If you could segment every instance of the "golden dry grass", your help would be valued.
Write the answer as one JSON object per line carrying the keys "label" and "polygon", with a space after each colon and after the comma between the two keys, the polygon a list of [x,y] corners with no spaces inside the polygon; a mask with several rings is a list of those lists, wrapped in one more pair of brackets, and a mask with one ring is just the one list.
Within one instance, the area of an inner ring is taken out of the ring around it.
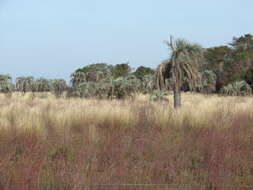
{"label": "golden dry grass", "polygon": [[134,100],[116,101],[90,99],[70,98],[72,99],[56,98],[50,94],[46,94],[42,97],[44,98],[38,97],[33,98],[30,93],[23,95],[19,93],[14,93],[10,99],[1,93],[0,98],[0,124],[1,128],[10,127],[14,121],[17,128],[33,128],[42,129],[44,123],[45,117],[49,118],[55,125],[60,127],[72,122],[79,120],[83,120],[83,124],[93,125],[107,121],[114,125],[119,124],[119,127],[132,127],[136,119],[136,110],[143,106],[153,106],[149,113],[163,128],[170,123],[179,127],[181,126],[185,118],[188,118],[192,125],[200,127],[205,123],[212,122],[215,116],[220,126],[229,126],[225,124],[235,115],[245,112],[249,114],[253,117],[253,97],[223,97],[215,95],[204,95],[188,93],[183,94],[182,99],[183,106],[180,110],[176,111],[172,108],[173,103],[173,99],[172,95],[168,96],[169,102],[148,102],[149,96],[140,95]]}
{"label": "golden dry grass", "polygon": [[[102,189],[91,184],[167,184],[167,188],[172,187],[176,190],[182,189],[186,185],[186,189],[223,190],[251,189],[253,185],[253,135],[253,97],[222,97],[215,95],[204,96],[206,95],[186,93],[182,95],[183,107],[177,111],[173,109],[172,95],[167,96],[170,102],[148,102],[149,96],[139,95],[134,100],[114,101],[105,100],[70,98],[56,98],[51,94],[39,94],[35,97],[28,93],[24,95],[15,92],[11,97],[0,94],[0,189],[12,190],[16,189],[23,190],[29,189],[48,190],[54,189],[59,190],[66,189],[81,190]],[[163,186],[144,188],[162,190]],[[124,190],[130,187],[116,186],[115,188]],[[143,186],[130,188],[144,190]]]}

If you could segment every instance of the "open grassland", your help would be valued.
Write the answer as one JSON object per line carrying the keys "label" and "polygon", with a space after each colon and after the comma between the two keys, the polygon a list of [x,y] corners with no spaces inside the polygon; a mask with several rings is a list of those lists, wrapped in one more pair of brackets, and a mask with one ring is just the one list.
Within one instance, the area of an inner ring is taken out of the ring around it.
{"label": "open grassland", "polygon": [[[172,96],[168,96],[171,102],[149,102],[147,96],[139,96],[134,100],[117,101],[56,98],[49,94],[39,95],[35,98],[30,94],[14,94],[10,97],[0,94],[0,189],[7,190],[50,190],[137,189],[143,190],[148,189],[197,190],[253,190],[253,97],[231,97],[207,96],[195,94],[182,94],[183,108],[175,112],[172,106]],[[168,184],[163,186],[95,186],[98,184]]]}

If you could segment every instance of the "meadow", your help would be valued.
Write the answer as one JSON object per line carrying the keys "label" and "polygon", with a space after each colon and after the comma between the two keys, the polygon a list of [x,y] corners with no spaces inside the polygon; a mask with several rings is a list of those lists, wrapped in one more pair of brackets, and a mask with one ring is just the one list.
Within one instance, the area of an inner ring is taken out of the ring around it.
{"label": "meadow", "polygon": [[[172,95],[168,96],[169,102],[164,101],[150,102],[148,96],[138,95],[135,99],[119,100],[106,100],[71,98],[57,98],[49,93],[40,93],[34,96],[30,93],[14,93],[10,96],[0,94],[0,190],[59,190],[130,189],[149,190],[153,189],[190,190],[253,190],[253,98],[249,96],[243,97],[229,97],[188,93],[182,94],[182,107],[178,111],[173,108]],[[142,184],[144,185],[127,186],[127,184]],[[158,184],[152,187],[147,184]]]}

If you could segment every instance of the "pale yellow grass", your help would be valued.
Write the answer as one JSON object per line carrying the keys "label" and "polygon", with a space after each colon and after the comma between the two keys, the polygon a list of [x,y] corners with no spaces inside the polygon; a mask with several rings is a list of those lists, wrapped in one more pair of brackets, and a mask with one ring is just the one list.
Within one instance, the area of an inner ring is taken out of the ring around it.
{"label": "pale yellow grass", "polygon": [[[136,118],[139,117],[138,113],[145,110],[153,119],[157,126],[163,127],[176,126],[183,126],[186,121],[191,125],[201,127],[207,123],[213,123],[217,126],[223,127],[230,123],[233,116],[244,113],[246,113],[253,118],[253,97],[222,97],[215,95],[209,95],[207,96],[198,94],[186,93],[182,94],[182,108],[176,112],[173,108],[173,99],[172,95],[167,96],[170,102],[156,102],[150,103],[148,96],[141,95],[137,96],[135,100],[127,100],[123,101],[113,100],[114,101],[104,100],[86,99],[72,98],[68,99],[62,98],[57,99],[51,94],[46,94],[35,97],[28,93],[24,95],[15,92],[11,97],[7,97],[1,93],[0,98],[0,128],[9,128],[13,126],[24,129],[31,128],[42,130],[49,125],[54,126],[60,129],[74,124],[86,127],[95,126],[106,123],[111,126],[128,127],[134,126],[136,122]],[[95,130],[91,130],[91,135],[96,135]]]}

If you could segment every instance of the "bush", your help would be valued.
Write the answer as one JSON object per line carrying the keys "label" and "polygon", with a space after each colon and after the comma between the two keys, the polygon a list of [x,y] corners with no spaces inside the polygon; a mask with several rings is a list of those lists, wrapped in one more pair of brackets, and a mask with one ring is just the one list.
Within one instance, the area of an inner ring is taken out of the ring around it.
{"label": "bush", "polygon": [[251,67],[244,75],[243,77],[246,82],[250,85],[251,85],[252,89],[253,87],[253,67]]}
{"label": "bush", "polygon": [[0,92],[4,93],[8,93],[12,92],[13,88],[13,86],[11,82],[11,76],[9,75],[0,75]]}
{"label": "bush", "polygon": [[222,88],[221,92],[223,95],[238,96],[243,96],[250,95],[252,94],[252,90],[248,83],[244,81],[236,81],[236,82],[229,84],[226,86]]}
{"label": "bush", "polygon": [[164,97],[167,95],[166,90],[154,90],[150,96],[150,101],[167,101],[169,100]]}

